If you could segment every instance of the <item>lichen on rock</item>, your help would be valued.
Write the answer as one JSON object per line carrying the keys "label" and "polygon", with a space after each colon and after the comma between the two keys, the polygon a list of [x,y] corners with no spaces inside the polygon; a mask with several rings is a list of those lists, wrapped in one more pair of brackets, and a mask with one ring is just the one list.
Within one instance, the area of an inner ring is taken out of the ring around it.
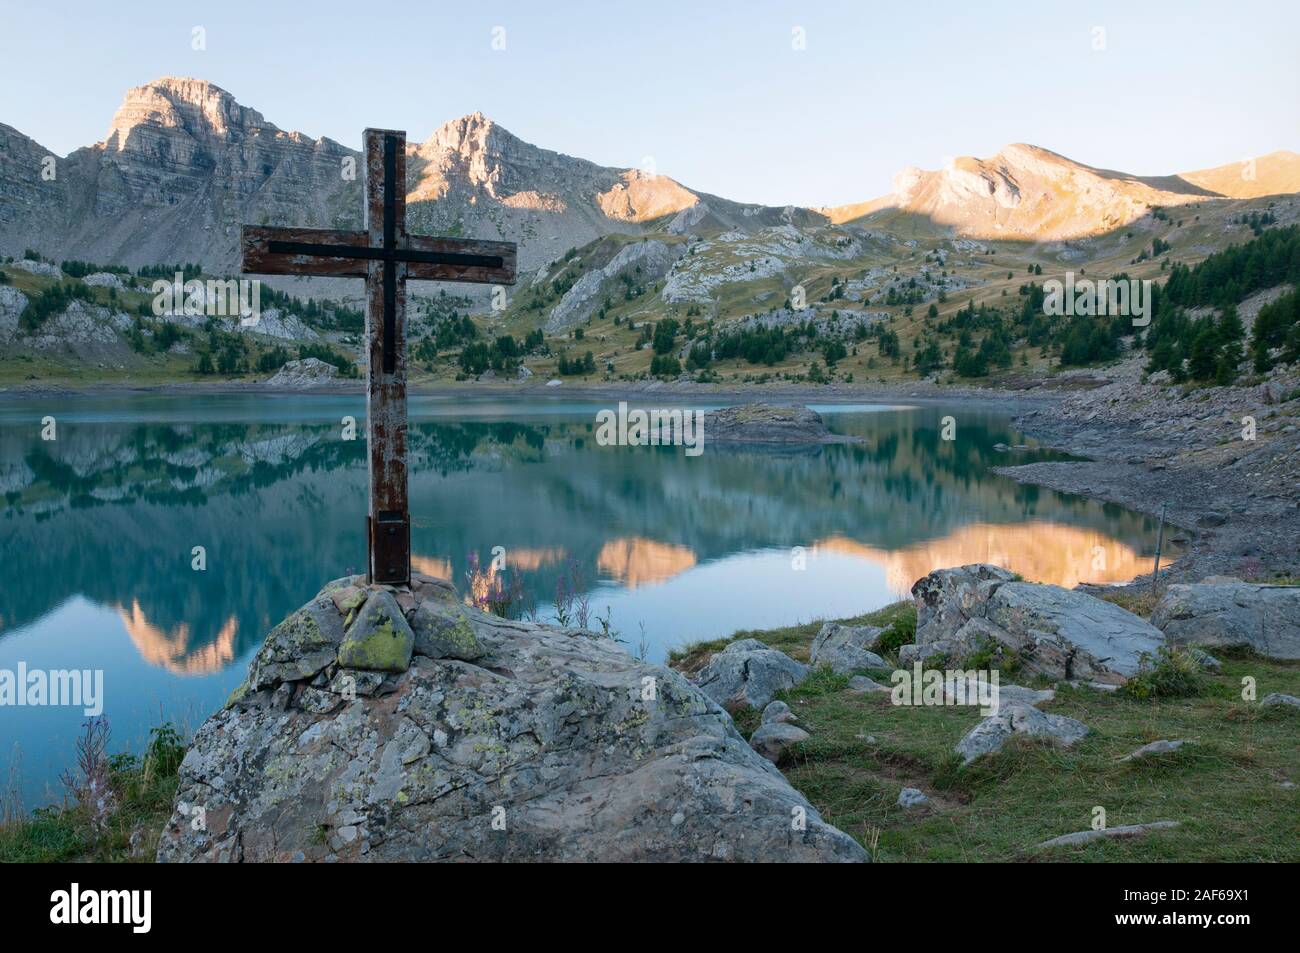
{"label": "lichen on rock", "polygon": [[[362,579],[338,580],[275,628],[251,664],[248,685],[200,728],[180,768],[175,810],[159,841],[159,861],[425,861],[458,860],[650,861],[695,860],[869,861],[859,842],[830,826],[738,732],[729,716],[702,691],[671,670],[635,659],[615,643],[589,632],[498,618],[460,603],[448,583],[416,577],[408,587],[365,586]],[[372,641],[382,641],[384,663],[405,656],[401,671],[375,671],[350,663],[374,661]],[[196,831],[188,806],[203,804],[207,826]],[[364,602],[356,609],[354,587],[365,591]],[[403,629],[412,643],[400,652]],[[344,633],[344,614],[357,615]]]}

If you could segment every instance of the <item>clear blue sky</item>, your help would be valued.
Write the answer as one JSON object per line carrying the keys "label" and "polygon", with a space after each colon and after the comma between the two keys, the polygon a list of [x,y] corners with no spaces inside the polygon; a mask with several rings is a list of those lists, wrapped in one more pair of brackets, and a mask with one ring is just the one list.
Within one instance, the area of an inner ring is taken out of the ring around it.
{"label": "clear blue sky", "polygon": [[[1030,141],[1092,165],[1157,175],[1232,162],[1278,149],[1300,150],[1300,4],[1293,0],[1206,2],[864,2],[415,3],[357,2],[85,3],[0,1],[0,118],[60,154],[102,139],[125,89],[165,74],[212,80],[278,125],[357,146],[364,126],[398,127],[420,140],[447,119],[478,110],[537,145],[611,165],[633,166],[652,155],[657,169],[697,189],[768,204],[832,205],[864,200],[888,191],[892,173],[909,164],[935,169],[947,155],[988,155],[1009,141]],[[194,26],[206,28],[206,51],[190,48]],[[1106,29],[1106,50],[1093,51],[1093,27]],[[505,51],[491,49],[495,26],[505,27]],[[792,28],[805,30],[806,50],[792,50]]]}

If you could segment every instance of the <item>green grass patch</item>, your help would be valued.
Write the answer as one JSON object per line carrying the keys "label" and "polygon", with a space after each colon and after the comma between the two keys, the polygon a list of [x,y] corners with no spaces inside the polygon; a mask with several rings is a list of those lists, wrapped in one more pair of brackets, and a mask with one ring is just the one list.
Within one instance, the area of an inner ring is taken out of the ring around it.
{"label": "green grass patch", "polygon": [[[1057,685],[1057,698],[1042,709],[1080,720],[1092,729],[1090,736],[1068,750],[1023,738],[1012,739],[1000,752],[962,768],[952,748],[979,720],[975,709],[952,707],[896,707],[882,692],[860,695],[847,691],[847,678],[822,670],[782,696],[812,736],[792,749],[783,773],[828,821],[858,839],[882,861],[1110,861],[1255,862],[1300,861],[1300,789],[1281,787],[1283,781],[1300,782],[1299,713],[1281,706],[1265,709],[1241,698],[1243,679],[1253,678],[1259,699],[1271,691],[1300,694],[1300,665],[1216,652],[1223,669],[1214,675],[1197,672],[1198,690],[1190,695],[1150,692],[1144,697]],[[1181,826],[1137,839],[1105,841],[1042,853],[1031,851],[1041,841],[1090,827],[1095,807],[1105,808],[1108,826],[1174,819]],[[820,621],[688,646],[673,655],[672,665],[697,667],[734,638],[756,638],[805,662]],[[1116,759],[1159,738],[1191,742],[1172,755],[1124,763]],[[896,804],[904,786],[921,788],[933,801],[929,808],[907,812]],[[884,625],[911,612],[910,602],[843,622]],[[758,712],[741,712],[736,725],[746,737],[758,723]],[[1152,677],[1162,684],[1168,672]]]}

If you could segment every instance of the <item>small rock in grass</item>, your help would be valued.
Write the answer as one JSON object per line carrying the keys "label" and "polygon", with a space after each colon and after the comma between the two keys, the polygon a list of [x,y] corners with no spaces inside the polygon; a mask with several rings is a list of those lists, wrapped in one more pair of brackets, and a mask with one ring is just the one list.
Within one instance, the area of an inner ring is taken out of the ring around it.
{"label": "small rock in grass", "polygon": [[775,764],[779,762],[789,747],[810,737],[806,731],[792,724],[776,722],[761,725],[750,738],[750,747]]}
{"label": "small rock in grass", "polygon": [[848,685],[848,690],[856,694],[863,694],[877,692],[890,693],[892,690],[888,687],[877,682],[865,676],[858,675],[850,678]]}
{"label": "small rock in grass", "polygon": [[1300,698],[1287,694],[1274,692],[1267,695],[1260,702],[1261,706],[1266,707],[1271,707],[1281,705],[1300,708]]}
{"label": "small rock in grass", "polygon": [[898,801],[898,805],[906,809],[913,809],[928,805],[930,800],[925,793],[915,788],[908,787],[903,789],[900,793]]}
{"label": "small rock in grass", "polygon": [[1047,714],[1027,705],[1003,705],[997,714],[983,719],[956,745],[955,752],[963,757],[963,764],[968,764],[982,755],[998,751],[1014,733],[1043,738],[1065,747],[1069,747],[1086,736],[1091,729],[1079,721],[1060,715]]}
{"label": "small rock in grass", "polygon": [[1175,741],[1163,740],[1158,740],[1145,745],[1115,760],[1122,763],[1136,760],[1140,760],[1155,756],[1176,752],[1190,742],[1180,739]]}
{"label": "small rock in grass", "polygon": [[1189,646],[1186,650],[1187,654],[1205,670],[1211,672],[1219,672],[1222,667],[1221,662],[1216,658],[1207,652],[1195,646]]}
{"label": "small rock in grass", "polygon": [[761,724],[776,723],[789,723],[799,721],[786,703],[781,701],[771,701],[763,710],[761,717]]}
{"label": "small rock in grass", "polygon": [[1090,830],[1072,833],[1048,840],[1035,845],[1034,850],[1041,850],[1059,846],[1074,846],[1088,843],[1096,840],[1141,837],[1152,831],[1172,829],[1180,826],[1174,821],[1158,821],[1145,824],[1129,825],[1098,830]]}

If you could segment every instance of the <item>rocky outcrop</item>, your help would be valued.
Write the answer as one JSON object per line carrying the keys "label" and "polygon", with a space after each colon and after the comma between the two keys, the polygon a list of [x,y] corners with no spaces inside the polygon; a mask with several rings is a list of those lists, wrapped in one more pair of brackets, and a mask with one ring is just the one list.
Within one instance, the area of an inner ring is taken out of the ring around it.
{"label": "rocky outcrop", "polygon": [[[272,631],[251,664],[248,681],[200,728],[180,768],[174,812],[159,841],[159,861],[862,861],[870,858],[857,842],[832,827],[739,735],[727,714],[682,676],[640,661],[594,633],[505,620],[460,604],[448,583],[416,575],[410,587],[367,586],[361,576],[336,580]],[[347,652],[348,642],[379,637],[381,651]]]}
{"label": "rocky outcrop", "polygon": [[614,285],[622,276],[629,276],[637,284],[648,286],[664,276],[681,253],[681,245],[669,245],[658,239],[625,244],[604,267],[586,272],[564,295],[551,311],[545,325],[545,331],[552,332],[562,331],[586,320],[600,305],[606,296],[614,293]]}
{"label": "rocky outcrop", "polygon": [[258,315],[241,320],[240,328],[248,332],[282,340],[317,340],[321,336],[306,324],[296,315],[277,308],[263,309]]}
{"label": "rocky outcrop", "polygon": [[88,287],[102,287],[119,292],[126,291],[126,286],[118,275],[108,272],[97,272],[85,276],[82,280]]}
{"label": "rocky outcrop", "polygon": [[22,343],[32,348],[63,353],[71,352],[84,359],[94,359],[106,353],[114,353],[128,349],[120,340],[119,333],[131,329],[132,319],[124,312],[75,299],[62,311],[48,318],[24,338]]}
{"label": "rocky outcrop", "polygon": [[997,713],[981,720],[957,745],[955,751],[963,758],[963,764],[968,764],[983,755],[999,751],[1010,737],[1017,734],[1040,739],[1065,747],[1069,747],[1088,735],[1090,730],[1083,723],[1065,716],[1045,713],[1026,705],[1002,705]]}
{"label": "rocky outcrop", "polygon": [[918,613],[916,643],[899,650],[904,665],[940,653],[957,662],[992,646],[1016,655],[1024,671],[1052,678],[1077,678],[1102,683],[1121,684],[1138,670],[1144,656],[1154,656],[1166,640],[1158,629],[1118,606],[1074,590],[1019,581],[1016,576],[993,565],[977,564],[932,572],[915,583],[912,590]]}
{"label": "rocky outcrop", "polygon": [[1171,644],[1252,649],[1262,655],[1278,659],[1300,659],[1300,587],[1260,585],[1236,582],[1217,584],[1175,584],[1168,587],[1152,613],[1151,622],[1164,633]]}
{"label": "rocky outcrop", "polygon": [[266,382],[266,386],[274,388],[296,389],[308,389],[335,383],[339,379],[338,370],[335,366],[315,358],[307,358],[301,360],[289,361],[271,378]]}
{"label": "rocky outcrop", "polygon": [[6,343],[18,335],[20,318],[28,303],[27,297],[17,289],[6,285],[0,285],[0,343]]}
{"label": "rocky outcrop", "polygon": [[848,626],[832,622],[823,625],[811,646],[810,659],[813,666],[826,665],[839,674],[849,674],[864,669],[881,669],[890,667],[885,659],[872,650],[876,648],[884,629],[872,626]]}
{"label": "rocky outcrop", "polygon": [[59,267],[50,263],[23,258],[12,261],[9,266],[39,276],[61,279],[65,276]]}
{"label": "rocky outcrop", "polygon": [[714,655],[696,676],[696,681],[702,691],[720,705],[730,711],[746,708],[763,709],[778,692],[794,687],[803,681],[811,671],[808,667],[755,639],[743,639],[732,643]]}
{"label": "rocky outcrop", "polygon": [[746,404],[710,412],[704,417],[708,442],[716,444],[761,444],[806,445],[862,442],[860,438],[832,433],[818,413],[806,407],[777,406],[762,404]]}

